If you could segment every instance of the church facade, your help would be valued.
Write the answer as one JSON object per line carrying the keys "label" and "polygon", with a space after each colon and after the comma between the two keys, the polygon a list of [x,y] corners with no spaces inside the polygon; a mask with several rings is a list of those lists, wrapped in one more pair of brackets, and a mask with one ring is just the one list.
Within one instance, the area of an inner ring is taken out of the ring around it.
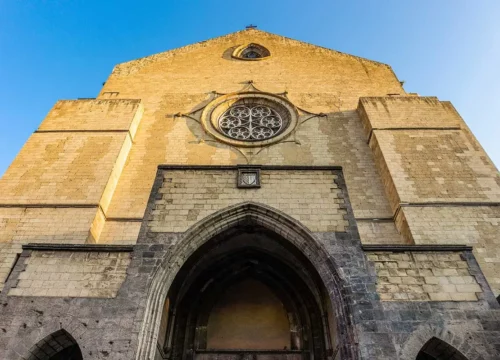
{"label": "church facade", "polygon": [[450,102],[406,92],[389,65],[387,65],[250,28],[239,32],[117,65],[96,98],[58,101],[26,143],[0,182],[0,359],[51,360],[270,359],[491,360],[500,358],[500,195],[500,174]]}

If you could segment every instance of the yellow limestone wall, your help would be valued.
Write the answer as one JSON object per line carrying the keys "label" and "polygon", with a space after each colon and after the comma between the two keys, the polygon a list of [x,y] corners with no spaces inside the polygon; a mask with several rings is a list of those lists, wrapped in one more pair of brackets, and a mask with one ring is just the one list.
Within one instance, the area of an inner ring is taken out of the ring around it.
{"label": "yellow limestone wall", "polygon": [[159,192],[163,196],[155,201],[153,217],[149,224],[152,232],[184,232],[197,222],[218,211],[245,201],[252,201],[265,204],[283,212],[301,222],[313,232],[323,232],[344,231],[349,224],[343,217],[348,213],[339,205],[345,202],[339,195],[341,191],[335,182],[338,176],[329,171],[321,171],[261,170],[262,187],[242,190],[236,186],[237,170],[202,170],[182,171],[172,170],[165,173],[162,185]]}
{"label": "yellow limestone wall", "polygon": [[19,280],[15,287],[10,289],[9,296],[39,296],[62,297],[90,297],[111,298],[115,297],[126,276],[126,271],[130,261],[130,253],[88,252],[46,251],[34,251],[26,262],[26,269],[19,276]]}
{"label": "yellow limestone wall", "polygon": [[462,259],[459,253],[437,252],[428,253],[422,252],[389,253],[384,252],[368,253],[368,258],[374,263],[378,278],[377,285],[377,290],[382,301],[478,301],[477,293],[481,293],[482,289],[470,272],[466,261]]}
{"label": "yellow limestone wall", "polygon": [[464,244],[473,246],[475,255],[495,294],[500,294],[500,179],[498,171],[455,110],[448,102],[441,102],[434,98],[412,97],[382,97],[378,98],[361,98],[358,109],[369,144],[373,151],[400,232],[411,242],[417,244]]}
{"label": "yellow limestone wall", "polygon": [[[103,242],[135,242],[158,164],[220,165],[251,164],[298,165],[343,165],[351,201],[356,215],[365,222],[363,237],[369,243],[376,234],[384,233],[391,242],[404,242],[392,223],[372,222],[373,218],[391,218],[391,212],[370,151],[363,134],[362,124],[355,109],[360,96],[380,96],[393,93],[405,94],[389,66],[255,30],[248,30],[179,49],[118,65],[114,70],[101,92],[98,98],[141,98],[145,111],[126,165],[111,202],[108,217],[121,221],[107,221],[100,239]],[[259,90],[275,93],[287,91],[289,100],[295,105],[308,111],[327,113],[326,117],[310,119],[298,127],[294,142],[285,141],[263,149],[257,149],[247,158],[234,148],[212,140],[195,120],[172,116],[178,113],[187,113],[207,103],[212,91],[227,93],[241,90],[250,79]],[[231,52],[235,47],[250,42],[256,42],[268,48],[273,53],[269,59],[253,62],[231,59]]]}
{"label": "yellow limestone wall", "polygon": [[[59,101],[27,143],[0,182],[0,241],[9,255],[25,242],[62,242],[135,243],[155,176],[158,164],[211,165],[260,164],[265,165],[342,165],[350,198],[363,243],[475,243],[476,255],[495,292],[499,292],[500,255],[498,251],[498,202],[500,198],[498,172],[451,105],[438,99],[407,96],[390,66],[252,29],[250,29],[163,53],[117,65],[96,100]],[[324,117],[303,118],[293,136],[271,146],[242,153],[235,148],[213,140],[196,120],[173,115],[188,112],[203,106],[217,93],[239,92],[251,80],[257,89],[271,93],[284,93],[296,107],[312,113],[325,113]],[[237,47],[253,41],[270,49],[272,56],[262,61],[243,61],[231,58],[231,53]],[[8,255],[2,269],[10,266],[12,256]]]}
{"label": "yellow limestone wall", "polygon": [[49,113],[39,128],[29,139],[0,181],[0,250],[2,257],[0,264],[0,286],[8,274],[15,258],[15,253],[20,251],[22,244],[33,242],[68,243],[80,244],[97,240],[104,224],[103,219],[131,147],[143,110],[140,100],[91,100],[59,101]]}

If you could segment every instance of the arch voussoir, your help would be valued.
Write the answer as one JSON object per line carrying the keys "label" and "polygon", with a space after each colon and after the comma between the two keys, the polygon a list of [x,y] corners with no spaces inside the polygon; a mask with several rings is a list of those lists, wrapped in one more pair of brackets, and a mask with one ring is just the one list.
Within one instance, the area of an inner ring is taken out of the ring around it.
{"label": "arch voussoir", "polygon": [[[483,354],[470,344],[472,338],[470,334],[478,330],[480,326],[471,322],[467,328],[453,323],[430,323],[424,324],[415,330],[402,346],[398,353],[398,359],[403,360],[412,360],[417,359],[419,353],[426,345],[430,340],[435,339],[453,348],[468,360],[480,360],[488,358],[487,354]],[[483,349],[485,353],[488,350]]]}

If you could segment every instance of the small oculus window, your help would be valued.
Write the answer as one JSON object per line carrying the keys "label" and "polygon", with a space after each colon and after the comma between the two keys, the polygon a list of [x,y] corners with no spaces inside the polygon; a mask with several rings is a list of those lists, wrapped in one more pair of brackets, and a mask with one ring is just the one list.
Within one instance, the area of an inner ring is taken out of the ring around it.
{"label": "small oculus window", "polygon": [[242,60],[261,60],[266,58],[271,55],[268,49],[261,45],[252,43],[245,45],[241,46],[235,49],[232,55],[234,58]]}
{"label": "small oculus window", "polygon": [[242,57],[248,59],[252,59],[261,58],[262,56],[259,52],[252,49],[247,49],[242,55]]}

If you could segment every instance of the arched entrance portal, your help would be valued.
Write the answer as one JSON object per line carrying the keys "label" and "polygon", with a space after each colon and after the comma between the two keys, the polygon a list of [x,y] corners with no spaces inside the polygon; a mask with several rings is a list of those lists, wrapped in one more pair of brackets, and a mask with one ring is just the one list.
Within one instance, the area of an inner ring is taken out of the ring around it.
{"label": "arched entrance portal", "polygon": [[172,359],[194,358],[199,359],[220,359],[222,354],[226,355],[248,353],[259,359],[259,355],[273,353],[276,360],[280,354],[289,359],[326,358],[326,354],[333,351],[335,341],[330,329],[333,324],[329,323],[326,291],[318,276],[300,254],[295,254],[263,228],[245,229],[233,229],[232,234],[222,234],[199,249],[190,257],[177,276],[168,294],[170,320],[165,333],[163,347]]}
{"label": "arched entrance portal", "polygon": [[[306,229],[292,219],[269,208],[251,203],[246,203],[215,214],[207,221],[190,230],[155,277],[150,292],[150,314],[156,314],[157,338],[157,357],[172,359],[256,359],[356,359],[357,355],[350,322],[343,296],[345,292],[331,260],[324,249]],[[160,292],[166,282],[168,286],[161,300],[153,291]],[[140,343],[138,357],[142,349],[147,350],[148,342]],[[213,226],[216,221],[224,222],[223,226]],[[207,228],[213,232],[208,237]],[[179,270],[174,270],[181,263]]]}
{"label": "arched entrance portal", "polygon": [[[189,229],[173,247],[155,274],[150,286],[135,359],[248,359],[358,359],[358,351],[348,304],[349,289],[345,287],[331,256],[320,242],[299,222],[276,210],[265,205],[249,202],[233,206],[213,214]],[[145,233],[144,238],[152,239],[157,235]]]}

